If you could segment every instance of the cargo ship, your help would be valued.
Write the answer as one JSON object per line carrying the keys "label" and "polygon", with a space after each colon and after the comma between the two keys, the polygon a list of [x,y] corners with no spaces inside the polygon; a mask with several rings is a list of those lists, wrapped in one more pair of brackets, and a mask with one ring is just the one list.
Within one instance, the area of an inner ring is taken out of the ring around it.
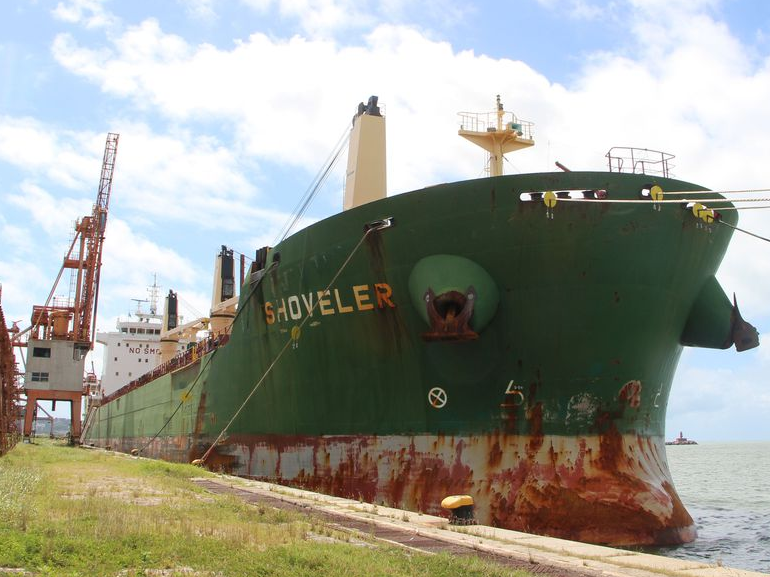
{"label": "cargo ship", "polygon": [[[665,414],[672,380],[683,346],[747,349],[758,345],[757,330],[745,321],[714,277],[738,218],[725,196],[668,175],[670,154],[620,147],[607,154],[608,171],[569,171],[504,176],[503,154],[534,145],[531,124],[504,110],[499,100],[492,113],[461,113],[459,134],[488,151],[489,177],[440,185],[388,197],[385,192],[384,117],[374,96],[358,107],[351,128],[344,211],[304,228],[271,247],[258,250],[235,295],[232,251],[219,254],[209,337],[91,406],[81,442],[173,461],[200,463],[214,470],[432,514],[441,514],[440,501],[450,495],[470,495],[478,523],[587,542],[620,545],[675,545],[693,540],[697,532],[673,485],[665,456]],[[174,351],[174,300],[169,301],[161,344]]]}

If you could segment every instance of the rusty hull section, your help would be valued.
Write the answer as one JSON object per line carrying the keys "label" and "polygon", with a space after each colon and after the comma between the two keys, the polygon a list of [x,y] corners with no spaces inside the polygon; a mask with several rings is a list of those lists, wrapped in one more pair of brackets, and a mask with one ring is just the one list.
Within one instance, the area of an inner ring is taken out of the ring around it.
{"label": "rusty hull section", "polygon": [[[666,462],[663,439],[611,433],[599,436],[529,436],[494,434],[474,436],[230,436],[214,451],[207,465],[212,469],[354,499],[444,516],[439,504],[444,497],[454,494],[470,494],[475,500],[476,519],[483,524],[585,542],[612,545],[674,545],[692,541],[696,537],[695,525],[676,494]],[[155,440],[144,454],[171,460],[188,462],[205,450],[204,443],[194,447],[189,436]],[[115,438],[113,448],[130,451]]]}

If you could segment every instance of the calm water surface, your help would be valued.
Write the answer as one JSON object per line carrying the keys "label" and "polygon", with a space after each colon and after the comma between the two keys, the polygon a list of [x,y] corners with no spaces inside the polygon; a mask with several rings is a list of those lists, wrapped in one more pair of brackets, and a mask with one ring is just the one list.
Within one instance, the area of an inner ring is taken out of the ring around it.
{"label": "calm water surface", "polygon": [[770,442],[735,442],[727,443],[705,442],[698,445],[666,447],[669,465],[677,491],[696,524],[698,536],[695,542],[674,548],[656,551],[666,556],[704,561],[711,564],[721,563],[725,566],[770,573]]}

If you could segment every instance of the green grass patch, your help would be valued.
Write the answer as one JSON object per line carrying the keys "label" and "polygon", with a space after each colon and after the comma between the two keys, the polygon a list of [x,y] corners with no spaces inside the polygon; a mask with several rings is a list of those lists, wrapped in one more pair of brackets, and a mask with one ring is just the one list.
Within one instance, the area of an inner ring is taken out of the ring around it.
{"label": "green grass patch", "polygon": [[337,531],[311,515],[284,511],[261,505],[250,505],[235,497],[209,494],[188,479],[209,474],[195,467],[69,447],[46,441],[34,445],[20,444],[0,460],[0,568],[20,568],[37,575],[124,576],[144,575],[257,576],[388,576],[526,576],[471,558],[456,558],[446,555],[425,555],[373,542],[366,546],[346,532]]}

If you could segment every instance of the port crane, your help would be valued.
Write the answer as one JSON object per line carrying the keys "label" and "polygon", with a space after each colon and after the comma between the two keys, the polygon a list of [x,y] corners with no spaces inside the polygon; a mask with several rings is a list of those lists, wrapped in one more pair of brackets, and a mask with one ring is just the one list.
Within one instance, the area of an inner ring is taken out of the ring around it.
{"label": "port crane", "polygon": [[[116,132],[107,134],[97,197],[90,215],[84,216],[75,224],[73,237],[45,304],[33,306],[30,325],[13,336],[13,345],[27,350],[24,389],[27,398],[23,434],[26,439],[32,431],[32,419],[38,400],[62,401],[71,401],[72,439],[79,439],[81,424],[81,403],[84,392],[83,375],[86,354],[93,349],[103,249],[119,136]],[[53,297],[66,269],[70,271],[69,298]]]}

